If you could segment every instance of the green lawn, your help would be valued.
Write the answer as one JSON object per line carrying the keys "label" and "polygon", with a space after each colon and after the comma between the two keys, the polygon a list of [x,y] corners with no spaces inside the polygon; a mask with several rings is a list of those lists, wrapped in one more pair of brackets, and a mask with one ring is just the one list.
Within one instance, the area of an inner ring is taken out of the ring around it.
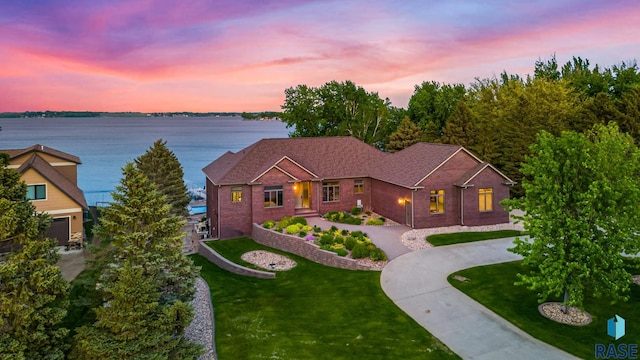
{"label": "green lawn", "polygon": [[286,255],[295,260],[299,265],[290,271],[278,272],[276,279],[264,280],[236,275],[223,270],[198,255],[193,255],[194,262],[201,267],[201,275],[210,286],[215,316],[215,332],[217,352],[220,359],[447,359],[459,358],[438,340],[397,307],[383,292],[380,285],[380,272],[354,271],[332,268],[315,263],[302,258],[260,245],[247,238],[210,242],[211,246],[228,259],[246,265],[239,257],[243,253],[252,250],[263,249]]}
{"label": "green lawn", "polygon": [[[603,344],[640,343],[640,312],[638,304],[640,300],[640,286],[632,285],[631,298],[628,302],[611,305],[607,299],[595,299],[588,297],[585,301],[585,309],[593,316],[593,321],[590,325],[580,327],[560,324],[547,319],[540,314],[537,308],[539,304],[535,293],[522,286],[514,286],[517,272],[522,271],[521,261],[478,267],[464,270],[450,275],[448,279],[452,285],[504,318],[533,336],[541,340],[575,355],[581,358],[593,358],[595,343]],[[607,320],[617,314],[626,319],[626,336],[616,341],[607,335]],[[470,281],[463,282],[453,279],[454,274],[466,277]],[[554,300],[560,302],[560,298]]]}
{"label": "green lawn", "polygon": [[451,245],[452,244],[472,242],[484,240],[504,238],[526,235],[526,233],[518,230],[497,230],[499,231],[479,232],[464,232],[444,234],[439,234],[428,236],[425,240],[435,246]]}

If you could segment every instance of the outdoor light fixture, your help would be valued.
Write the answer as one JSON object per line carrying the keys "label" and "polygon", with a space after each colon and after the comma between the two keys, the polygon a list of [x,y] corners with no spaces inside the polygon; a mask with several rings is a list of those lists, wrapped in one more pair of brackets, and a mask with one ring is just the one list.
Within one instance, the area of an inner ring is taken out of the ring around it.
{"label": "outdoor light fixture", "polygon": [[398,199],[398,204],[402,205],[403,203],[404,205],[405,200],[401,198]]}

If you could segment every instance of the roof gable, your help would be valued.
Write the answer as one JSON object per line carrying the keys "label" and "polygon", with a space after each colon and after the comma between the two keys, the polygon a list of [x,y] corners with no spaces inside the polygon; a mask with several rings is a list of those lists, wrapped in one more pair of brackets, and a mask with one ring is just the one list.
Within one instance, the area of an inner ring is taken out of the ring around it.
{"label": "roof gable", "polygon": [[471,169],[458,179],[454,184],[459,187],[464,187],[473,186],[473,184],[470,184],[472,180],[485,170],[489,169],[497,174],[505,180],[502,184],[509,185],[515,185],[516,183],[498,170],[490,164],[486,162],[482,162],[475,167]]}
{"label": "roof gable", "polygon": [[58,172],[54,167],[34,153],[29,159],[18,168],[19,174],[24,174],[27,170],[32,169],[37,172],[53,185],[74,201],[84,209],[88,209],[88,207],[83,192],[63,175]]}
{"label": "roof gable", "polygon": [[9,154],[10,159],[13,159],[29,153],[43,153],[59,158],[59,159],[69,161],[77,164],[81,164],[79,157],[45,146],[40,144],[36,144],[24,149],[14,149],[0,150],[0,152]]}

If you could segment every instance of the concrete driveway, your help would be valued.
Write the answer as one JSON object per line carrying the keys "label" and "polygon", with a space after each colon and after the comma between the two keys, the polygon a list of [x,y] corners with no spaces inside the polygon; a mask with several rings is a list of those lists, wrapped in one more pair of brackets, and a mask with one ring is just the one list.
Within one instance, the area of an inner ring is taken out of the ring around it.
{"label": "concrete driveway", "polygon": [[512,244],[513,238],[508,238],[431,248],[413,252],[397,257],[384,268],[381,275],[381,285],[386,294],[404,311],[464,359],[575,359],[575,357],[532,337],[451,286],[447,281],[447,276],[456,271],[472,267],[517,260],[522,257],[506,251]]}
{"label": "concrete driveway", "polygon": [[318,226],[324,230],[329,228],[333,225],[340,229],[344,229],[350,231],[361,231],[367,234],[373,243],[385,252],[389,260],[394,259],[412,251],[402,244],[401,240],[401,235],[407,231],[412,230],[409,227],[401,225],[382,226],[368,225],[355,225],[336,223],[332,222],[320,217],[307,218],[308,225],[313,226]]}

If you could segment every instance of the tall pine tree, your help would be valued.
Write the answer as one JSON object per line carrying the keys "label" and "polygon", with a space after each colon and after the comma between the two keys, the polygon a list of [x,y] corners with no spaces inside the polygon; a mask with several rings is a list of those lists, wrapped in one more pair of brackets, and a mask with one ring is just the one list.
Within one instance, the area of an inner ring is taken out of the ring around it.
{"label": "tall pine tree", "polygon": [[396,131],[391,134],[389,142],[386,147],[387,151],[392,152],[396,152],[408,147],[416,143],[421,141],[423,137],[423,133],[417,125],[410,120],[408,116],[405,116],[399,125]]}
{"label": "tall pine tree", "polygon": [[148,149],[146,153],[135,159],[136,166],[156,185],[161,194],[166,195],[171,207],[171,213],[180,216],[187,216],[188,212],[186,208],[190,201],[187,189],[184,183],[184,174],[182,166],[177,157],[166,145],[166,141],[159,139]]}
{"label": "tall pine tree", "polygon": [[[103,273],[103,299],[107,306],[96,309],[97,326],[80,328],[76,336],[76,348],[73,354],[79,358],[142,358],[148,357],[167,358],[191,358],[199,352],[199,347],[184,340],[181,335],[193,316],[191,308],[188,303],[193,297],[196,271],[190,259],[182,253],[183,234],[181,230],[185,223],[172,213],[167,198],[158,191],[153,183],[131,162],[123,168],[123,177],[112,196],[114,200],[109,206],[103,209],[100,225],[96,227],[96,234],[103,239],[110,239],[111,250],[108,256],[112,260]],[[130,356],[117,349],[130,349]]]}
{"label": "tall pine tree", "polygon": [[49,217],[36,213],[34,206],[26,199],[26,186],[15,169],[8,169],[8,157],[4,154],[0,154],[0,241],[18,243],[22,248],[9,254],[0,265],[0,358],[23,359],[63,359],[67,346],[65,340],[68,330],[59,326],[66,314],[68,285],[56,264],[59,258],[55,240],[39,238],[49,225]]}

